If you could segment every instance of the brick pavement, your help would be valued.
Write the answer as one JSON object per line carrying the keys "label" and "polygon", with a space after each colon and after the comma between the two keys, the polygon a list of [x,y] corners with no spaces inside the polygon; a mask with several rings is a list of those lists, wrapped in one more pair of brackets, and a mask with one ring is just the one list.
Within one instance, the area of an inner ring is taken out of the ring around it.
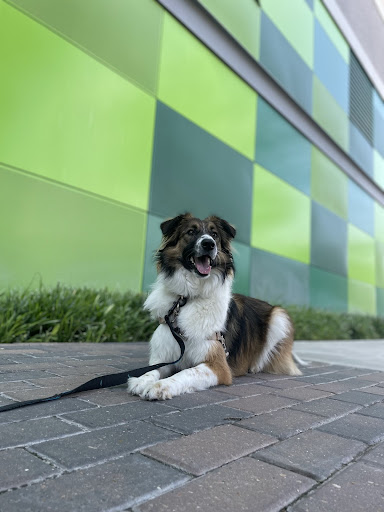
{"label": "brick pavement", "polygon": [[[283,511],[287,512],[320,511],[384,511],[384,372],[312,362],[299,378],[264,374],[237,378],[232,388],[220,387],[180,397],[164,402],[145,402],[129,395],[124,387],[86,392],[73,397],[0,414],[0,509],[8,512],[21,511],[178,511]],[[0,345],[0,405],[15,401],[50,395],[73,387],[97,375],[135,368],[147,364],[147,343],[128,344],[38,344]]]}

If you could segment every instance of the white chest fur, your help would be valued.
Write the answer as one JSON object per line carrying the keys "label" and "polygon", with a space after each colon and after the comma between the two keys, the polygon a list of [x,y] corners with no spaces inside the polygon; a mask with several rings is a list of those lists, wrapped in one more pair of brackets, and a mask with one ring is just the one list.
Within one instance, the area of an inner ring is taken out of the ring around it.
{"label": "white chest fur", "polygon": [[[224,331],[227,313],[231,297],[232,277],[227,278],[223,281],[221,276],[212,272],[208,278],[202,279],[180,268],[170,279],[160,273],[153,288],[144,305],[145,309],[149,310],[153,318],[164,317],[180,294],[187,297],[187,304],[180,309],[177,323],[186,339],[186,352],[180,366],[185,367],[198,364],[203,361],[213,343],[214,332]],[[151,364],[158,362],[166,357],[177,358],[179,351],[177,344],[167,326],[161,325],[156,330],[151,340]]]}

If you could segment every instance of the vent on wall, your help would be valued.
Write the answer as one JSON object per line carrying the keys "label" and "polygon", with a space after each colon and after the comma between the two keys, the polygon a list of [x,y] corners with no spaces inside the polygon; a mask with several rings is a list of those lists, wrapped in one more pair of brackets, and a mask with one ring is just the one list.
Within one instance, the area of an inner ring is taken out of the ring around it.
{"label": "vent on wall", "polygon": [[373,87],[368,77],[354,54],[351,51],[350,60],[350,118],[354,125],[358,128],[371,144],[373,144]]}

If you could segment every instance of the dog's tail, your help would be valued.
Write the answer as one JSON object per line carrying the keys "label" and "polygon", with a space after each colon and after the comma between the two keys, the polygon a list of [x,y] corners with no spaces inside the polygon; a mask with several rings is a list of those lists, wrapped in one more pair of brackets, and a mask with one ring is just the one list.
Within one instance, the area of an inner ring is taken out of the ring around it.
{"label": "dog's tail", "polygon": [[308,366],[309,364],[309,362],[307,362],[298,357],[293,351],[292,356],[293,358],[296,363],[301,366]]}

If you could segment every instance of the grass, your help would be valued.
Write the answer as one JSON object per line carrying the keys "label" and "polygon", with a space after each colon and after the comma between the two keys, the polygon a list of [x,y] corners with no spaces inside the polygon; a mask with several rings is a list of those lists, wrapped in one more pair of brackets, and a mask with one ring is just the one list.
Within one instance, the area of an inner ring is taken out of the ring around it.
{"label": "grass", "polygon": [[[0,343],[29,342],[123,342],[148,340],[157,324],[150,319],[148,313],[142,310],[142,305],[145,298],[143,294],[112,292],[106,289],[100,290],[85,288],[73,288],[61,285],[49,289],[42,286],[36,290],[13,290],[0,292]],[[371,339],[384,338],[384,318],[353,314],[328,312],[295,306],[287,306],[295,325],[296,339],[315,340],[340,339]]]}

